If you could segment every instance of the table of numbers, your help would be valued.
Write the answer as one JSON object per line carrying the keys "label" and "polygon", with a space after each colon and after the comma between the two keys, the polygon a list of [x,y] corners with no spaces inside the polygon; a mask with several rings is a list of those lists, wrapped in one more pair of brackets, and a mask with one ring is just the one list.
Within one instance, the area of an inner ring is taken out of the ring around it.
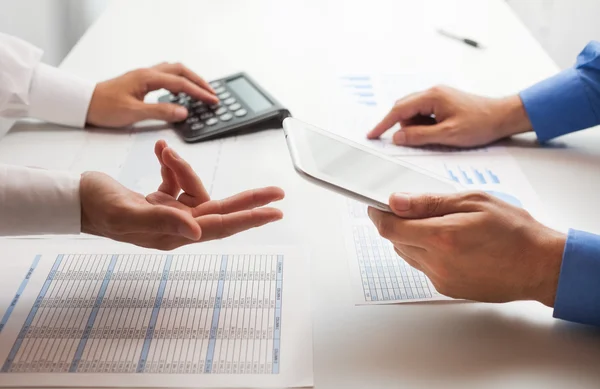
{"label": "table of numbers", "polygon": [[426,299],[431,298],[438,293],[426,276],[406,263],[394,250],[392,244],[379,236],[376,229],[371,225],[357,225],[352,226],[354,244],[361,278],[365,301],[405,301]]}
{"label": "table of numbers", "polygon": [[63,254],[58,255],[1,369],[2,373],[83,373],[232,374],[278,374],[280,365],[283,268],[283,255],[211,255],[111,254],[99,255]]}

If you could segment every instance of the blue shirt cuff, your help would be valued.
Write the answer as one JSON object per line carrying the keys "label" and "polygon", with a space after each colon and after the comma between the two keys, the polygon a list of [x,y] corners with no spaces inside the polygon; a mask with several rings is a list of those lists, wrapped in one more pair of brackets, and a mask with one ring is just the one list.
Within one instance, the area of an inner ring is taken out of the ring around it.
{"label": "blue shirt cuff", "polygon": [[570,230],[565,246],[556,295],[554,309],[554,317],[578,323],[600,326],[600,236],[576,230]]}
{"label": "blue shirt cuff", "polygon": [[580,77],[578,69],[570,68],[527,89],[521,92],[520,96],[533,128],[540,142],[544,142],[553,138],[596,125],[596,116],[587,94],[586,87]]}

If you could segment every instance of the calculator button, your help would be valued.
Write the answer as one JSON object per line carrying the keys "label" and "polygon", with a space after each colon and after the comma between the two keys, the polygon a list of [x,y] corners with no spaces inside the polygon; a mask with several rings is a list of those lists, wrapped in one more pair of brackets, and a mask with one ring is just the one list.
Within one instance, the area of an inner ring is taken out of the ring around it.
{"label": "calculator button", "polygon": [[228,121],[232,119],[234,117],[229,113],[227,113],[219,117],[221,121]]}
{"label": "calculator button", "polygon": [[216,96],[220,99],[226,99],[230,97],[232,95],[228,92],[223,92],[225,93],[221,93]]}
{"label": "calculator button", "polygon": [[201,106],[195,109],[195,113],[200,114],[201,114],[208,111],[208,109],[205,105]]}
{"label": "calculator button", "polygon": [[206,124],[210,126],[214,125],[218,123],[218,119],[214,118],[210,118],[210,119],[206,121]]}
{"label": "calculator button", "polygon": [[200,115],[200,119],[205,120],[213,117],[215,115],[211,112],[206,112]]}
{"label": "calculator button", "polygon": [[196,101],[190,105],[192,106],[190,107],[195,108],[201,107],[205,104],[201,101]]}
{"label": "calculator button", "polygon": [[217,87],[216,89],[215,87],[215,92],[218,94],[226,92],[226,89],[223,87]]}
{"label": "calculator button", "polygon": [[186,120],[187,125],[188,124],[198,123],[201,120],[198,117],[194,116],[190,117]]}
{"label": "calculator button", "polygon": [[236,99],[232,97],[229,98],[223,101],[224,104],[229,105],[230,105],[236,102]]}
{"label": "calculator button", "polygon": [[191,125],[191,127],[190,127],[192,131],[198,131],[205,127],[204,123],[199,122]]}
{"label": "calculator button", "polygon": [[220,102],[218,103],[210,106],[210,107],[212,110],[216,110],[217,108],[221,107],[222,104]]}
{"label": "calculator button", "polygon": [[211,87],[216,88],[221,86],[221,82],[217,81],[214,81],[210,83]]}
{"label": "calculator button", "polygon": [[219,108],[214,112],[216,116],[217,115],[221,115],[227,112],[227,108],[225,107],[221,107]]}
{"label": "calculator button", "polygon": [[242,117],[246,115],[247,113],[248,112],[244,109],[240,109],[236,111],[234,112],[236,113],[234,113],[236,117]]}
{"label": "calculator button", "polygon": [[179,96],[176,94],[172,95],[169,98],[169,99],[171,102],[175,102],[179,100]]}
{"label": "calculator button", "polygon": [[229,108],[231,111],[235,111],[241,108],[241,105],[238,103],[237,103],[230,105]]}

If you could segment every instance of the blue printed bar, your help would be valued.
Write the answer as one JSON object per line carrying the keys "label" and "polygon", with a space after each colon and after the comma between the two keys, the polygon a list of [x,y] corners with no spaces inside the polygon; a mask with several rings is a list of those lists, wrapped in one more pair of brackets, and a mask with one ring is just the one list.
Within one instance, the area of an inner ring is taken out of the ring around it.
{"label": "blue printed bar", "polygon": [[456,176],[452,170],[446,167],[446,170],[450,179],[458,183],[460,182],[459,178]]}
{"label": "blue printed bar", "polygon": [[95,319],[102,304],[103,299],[111,279],[118,257],[118,255],[113,255],[110,262],[107,270],[91,313],[86,324],[86,326],[75,353],[74,358],[69,369],[69,372],[77,372],[78,367],[84,350],[88,340],[90,333],[94,326]]}
{"label": "blue printed bar", "polygon": [[63,254],[57,256],[57,258],[36,300],[9,354],[2,368],[2,372],[6,372],[10,371],[11,366],[26,336],[41,303],[42,302],[63,259]]}
{"label": "blue printed bar", "polygon": [[467,172],[460,168],[459,169],[459,170],[463,178],[465,184],[470,185],[474,184],[473,183],[473,180],[468,176]]}
{"label": "blue printed bar", "polygon": [[480,184],[486,184],[487,182],[484,175],[478,170],[474,168],[473,167],[473,172],[475,176]]}
{"label": "blue printed bar", "polygon": [[154,306],[152,311],[149,325],[146,332],[145,338],[140,357],[136,370],[137,373],[144,373],[150,347],[153,337],[159,312],[166,287],[169,277],[169,273],[173,257],[172,255],[168,255],[166,259]]}
{"label": "blue printed bar", "polygon": [[486,171],[489,176],[492,183],[499,184],[500,182],[499,178],[490,170],[488,169],[486,169]]}
{"label": "blue printed bar", "polygon": [[7,310],[3,316],[0,322],[0,333],[6,325],[20,297],[23,293],[31,277],[41,258],[41,255],[36,255],[36,256],[33,262],[24,279],[17,290],[16,294]]}
{"label": "blue printed bar", "polygon": [[228,259],[228,255],[222,255],[221,266],[217,288],[217,293],[215,299],[215,304],[214,308],[209,341],[206,359],[205,373],[211,373],[212,369],[215,345],[217,336],[217,332],[220,315],[222,298]]}

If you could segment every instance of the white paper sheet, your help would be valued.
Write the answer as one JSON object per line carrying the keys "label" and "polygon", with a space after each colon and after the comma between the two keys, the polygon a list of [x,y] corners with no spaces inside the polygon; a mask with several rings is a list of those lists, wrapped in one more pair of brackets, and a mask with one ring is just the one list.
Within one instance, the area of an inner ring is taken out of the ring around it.
{"label": "white paper sheet", "polygon": [[312,387],[312,339],[308,285],[308,258],[293,248],[222,249],[217,245],[200,245],[167,253],[117,244],[101,244],[79,241],[59,244],[43,243],[33,248],[22,240],[6,241],[2,262],[13,266],[3,267],[0,288],[3,317],[0,322],[0,386],[5,387],[67,387]]}
{"label": "white paper sheet", "polygon": [[[349,199],[344,213],[345,237],[351,274],[354,286],[354,298],[357,305],[366,304],[379,304],[447,300],[449,298],[438,293],[425,275],[411,267],[400,257],[395,252],[391,243],[380,237],[367,215],[367,206]],[[468,190],[482,190],[488,192],[513,205],[524,208],[542,223],[554,227],[544,211],[539,199],[515,160],[509,155],[471,155],[467,156],[451,154],[453,155],[409,158],[402,159],[460,183]]]}

